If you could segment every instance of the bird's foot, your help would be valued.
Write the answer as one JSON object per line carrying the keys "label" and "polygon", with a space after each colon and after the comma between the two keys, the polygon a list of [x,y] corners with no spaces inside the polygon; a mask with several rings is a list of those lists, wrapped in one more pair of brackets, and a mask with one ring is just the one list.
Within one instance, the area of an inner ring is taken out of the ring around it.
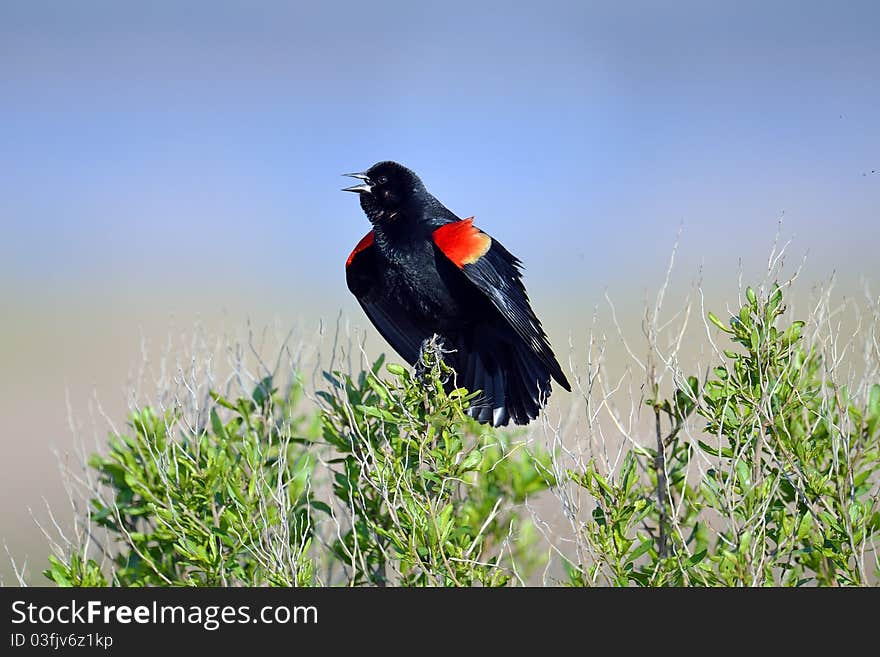
{"label": "bird's foot", "polygon": [[444,337],[434,334],[421,343],[418,360],[415,366],[415,376],[425,384],[435,377],[445,385],[452,373],[452,369],[445,362],[444,355],[454,353],[455,349],[449,348],[448,343]]}

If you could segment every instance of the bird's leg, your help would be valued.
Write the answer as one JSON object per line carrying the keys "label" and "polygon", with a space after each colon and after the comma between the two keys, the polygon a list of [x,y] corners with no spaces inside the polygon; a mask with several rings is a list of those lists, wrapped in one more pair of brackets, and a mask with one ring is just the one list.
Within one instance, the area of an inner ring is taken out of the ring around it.
{"label": "bird's leg", "polygon": [[444,354],[452,353],[456,350],[448,348],[447,340],[438,334],[434,334],[421,343],[418,360],[415,366],[415,376],[425,384],[434,376],[444,385],[453,371],[444,360]]}
{"label": "bird's leg", "polygon": [[436,360],[436,342],[438,338],[437,333],[423,340],[420,346],[418,359],[415,365],[415,374],[418,379],[424,383],[426,383],[432,370]]}

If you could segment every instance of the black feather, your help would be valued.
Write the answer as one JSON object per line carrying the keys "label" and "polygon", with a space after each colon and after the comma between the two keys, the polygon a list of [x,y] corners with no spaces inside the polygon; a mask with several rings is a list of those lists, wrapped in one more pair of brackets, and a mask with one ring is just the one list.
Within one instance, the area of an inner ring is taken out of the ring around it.
{"label": "black feather", "polygon": [[394,162],[380,162],[362,174],[368,182],[356,188],[361,192],[361,204],[373,226],[372,232],[356,247],[346,266],[347,285],[383,337],[410,365],[417,362],[422,343],[436,332],[456,351],[446,358],[457,374],[447,385],[481,391],[467,412],[479,421],[496,425],[526,424],[538,416],[550,392],[553,378],[566,390],[571,389],[530,302],[522,280],[522,264],[502,244],[475,228],[469,221],[451,230],[448,225],[462,221],[429,193],[414,172]]}
{"label": "black feather", "polygon": [[521,262],[494,239],[487,253],[473,263],[464,265],[462,270],[466,277],[483,292],[532,352],[536,355],[552,377],[563,387],[570,392],[571,387],[553,353],[547,337],[540,322],[531,308],[528,296],[521,279]]}

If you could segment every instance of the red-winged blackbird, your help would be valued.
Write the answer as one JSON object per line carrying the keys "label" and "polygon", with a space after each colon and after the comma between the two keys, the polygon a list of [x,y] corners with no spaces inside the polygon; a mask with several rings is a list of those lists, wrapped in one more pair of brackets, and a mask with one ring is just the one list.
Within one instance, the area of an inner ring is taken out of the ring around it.
{"label": "red-winged blackbird", "polygon": [[379,332],[410,365],[417,364],[424,341],[437,334],[450,351],[444,358],[457,374],[455,385],[483,393],[472,403],[468,413],[480,422],[506,426],[510,420],[523,425],[536,418],[551,390],[550,376],[568,391],[572,390],[532,309],[521,279],[521,262],[490,236],[473,225],[473,218],[461,219],[428,192],[416,174],[398,163],[388,161],[375,164],[365,173],[345,174],[363,182],[343,190],[359,193],[361,206],[374,227],[353,249],[346,263],[347,285]]}

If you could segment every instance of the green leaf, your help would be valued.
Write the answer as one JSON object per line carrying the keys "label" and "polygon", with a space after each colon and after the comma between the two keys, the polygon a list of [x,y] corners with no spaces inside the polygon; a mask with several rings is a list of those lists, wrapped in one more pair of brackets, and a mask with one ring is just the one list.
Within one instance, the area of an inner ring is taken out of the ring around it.
{"label": "green leaf", "polygon": [[773,290],[768,301],[768,306],[771,311],[775,311],[782,299],[783,295],[782,289],[779,285],[775,285]]}
{"label": "green leaf", "polygon": [[398,420],[392,413],[385,409],[380,407],[357,404],[355,408],[366,416],[378,418],[388,422],[396,423]]}
{"label": "green leaf", "polygon": [[218,437],[223,440],[227,440],[225,428],[217,413],[215,408],[212,408],[210,412],[210,419],[213,432]]}
{"label": "green leaf", "polygon": [[880,384],[874,384],[870,387],[868,406],[868,412],[871,418],[880,418]]}
{"label": "green leaf", "polygon": [[407,370],[399,364],[390,362],[386,364],[386,370],[391,374],[397,376],[404,376],[407,374]]}
{"label": "green leaf", "polygon": [[700,563],[704,560],[707,555],[708,551],[704,549],[692,555],[687,561],[685,565],[689,568],[692,568]]}
{"label": "green leaf", "polygon": [[258,406],[263,406],[268,402],[275,391],[273,387],[273,380],[272,376],[267,376],[260,381],[255,388],[251,396]]}
{"label": "green leaf", "polygon": [[482,453],[478,450],[475,449],[469,453],[460,466],[462,471],[470,471],[476,469],[479,465],[482,459]]}
{"label": "green leaf", "polygon": [[710,322],[723,331],[732,335],[733,331],[725,325],[715,314],[710,311],[708,314],[708,318]]}
{"label": "green leaf", "polygon": [[324,502],[317,500],[311,500],[309,503],[311,507],[315,509],[323,512],[328,515],[332,515],[332,511],[329,505]]}
{"label": "green leaf", "polygon": [[614,491],[610,484],[606,480],[606,479],[596,472],[594,472],[593,475],[594,480],[598,483],[602,490],[609,496],[614,496]]}
{"label": "green leaf", "polygon": [[381,368],[386,358],[384,353],[381,353],[371,367],[372,374],[377,374]]}
{"label": "green leaf", "polygon": [[215,403],[230,410],[238,412],[239,410],[237,406],[219,394],[213,391],[210,391],[209,394]]}
{"label": "green leaf", "polygon": [[752,287],[748,286],[746,290],[746,295],[747,299],[752,306],[755,307],[757,306],[757,300],[755,292]]}
{"label": "green leaf", "polygon": [[726,458],[733,458],[734,454],[733,450],[730,448],[718,447],[714,447],[698,439],[698,446],[705,452],[712,455],[725,457]]}
{"label": "green leaf", "polygon": [[636,473],[636,463],[632,452],[630,450],[625,456],[622,468],[622,482],[621,486],[623,490],[624,495],[629,495],[630,492],[637,480]]}
{"label": "green leaf", "polygon": [[740,484],[743,489],[748,489],[751,485],[751,474],[748,465],[740,459],[737,459],[735,465],[736,473]]}
{"label": "green leaf", "polygon": [[637,559],[650,550],[654,542],[653,538],[649,536],[642,538],[638,546],[630,552],[626,559],[625,564],[634,563]]}
{"label": "green leaf", "polygon": [[783,342],[786,344],[791,344],[795,342],[800,338],[802,330],[806,322],[799,320],[793,322],[783,335]]}
{"label": "green leaf", "polygon": [[367,375],[366,380],[369,386],[383,402],[388,403],[390,399],[388,391],[382,383],[373,375]]}

